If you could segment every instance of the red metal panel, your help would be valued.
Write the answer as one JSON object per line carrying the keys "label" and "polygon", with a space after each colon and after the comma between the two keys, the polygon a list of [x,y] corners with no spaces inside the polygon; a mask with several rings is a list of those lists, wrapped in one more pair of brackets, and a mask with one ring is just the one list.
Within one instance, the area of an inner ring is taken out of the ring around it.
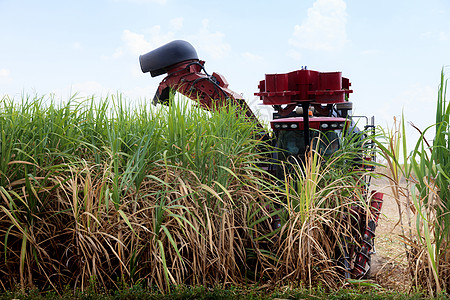
{"label": "red metal panel", "polygon": [[320,72],[309,70],[299,70],[288,73],[280,74],[265,74],[265,80],[261,80],[258,87],[260,91],[254,95],[259,96],[265,105],[282,105],[306,102],[322,104],[344,102],[345,96],[353,91],[349,90],[350,83],[347,78],[342,78],[341,72]]}
{"label": "red metal panel", "polygon": [[322,72],[324,73],[319,73],[318,84],[318,90],[341,90],[342,88],[342,77],[341,72]]}
{"label": "red metal panel", "polygon": [[160,84],[158,88],[157,95],[161,95],[166,88],[170,88],[184,95],[197,102],[204,108],[213,111],[220,107],[226,107],[229,103],[233,103],[238,106],[244,111],[247,117],[263,128],[245,101],[242,96],[233,91],[228,88],[228,83],[224,77],[218,73],[213,73],[211,77],[203,72],[204,61],[190,60],[174,65],[167,71],[167,75]]}

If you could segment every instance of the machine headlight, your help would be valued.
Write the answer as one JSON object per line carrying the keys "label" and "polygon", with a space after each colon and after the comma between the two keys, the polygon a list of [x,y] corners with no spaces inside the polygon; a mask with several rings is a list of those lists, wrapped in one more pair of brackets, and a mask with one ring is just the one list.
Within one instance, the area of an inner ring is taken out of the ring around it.
{"label": "machine headlight", "polygon": [[274,126],[274,128],[278,129],[282,126],[280,124],[276,123]]}
{"label": "machine headlight", "polygon": [[288,124],[282,124],[282,126],[280,126],[284,129],[287,129],[289,127]]}
{"label": "machine headlight", "polygon": [[328,128],[329,125],[326,123],[322,123],[321,126],[322,129],[324,129]]}
{"label": "machine headlight", "polygon": [[289,126],[293,129],[294,129],[298,128],[298,124],[297,124],[294,123]]}
{"label": "machine headlight", "polygon": [[336,123],[332,123],[331,126],[331,128],[337,128],[338,126],[338,124]]}

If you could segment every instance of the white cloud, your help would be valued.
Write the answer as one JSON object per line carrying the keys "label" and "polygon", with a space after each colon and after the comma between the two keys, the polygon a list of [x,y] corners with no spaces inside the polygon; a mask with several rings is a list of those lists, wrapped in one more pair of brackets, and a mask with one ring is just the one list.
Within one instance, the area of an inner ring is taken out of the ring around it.
{"label": "white cloud", "polygon": [[376,49],[366,49],[368,50],[364,50],[363,49],[362,54],[367,55],[373,55],[380,54],[380,50]]}
{"label": "white cloud", "polygon": [[[415,125],[423,131],[429,126],[435,123],[435,119],[437,99],[437,87],[428,86],[426,85],[416,84],[408,87],[408,89],[404,91],[398,100],[403,107],[405,119]],[[412,149],[412,143],[417,141],[419,137],[419,133],[409,125],[408,141],[409,143],[408,149]],[[432,129],[427,131],[426,135],[425,135],[428,140],[432,140],[434,133],[434,129]]]}
{"label": "white cloud", "polygon": [[411,110],[419,113],[423,111],[423,106],[426,106],[433,108],[434,110],[437,97],[437,87],[434,88],[430,86],[424,86],[416,84],[417,85],[411,85],[408,90],[404,91],[400,100],[401,102]]}
{"label": "white cloud", "polygon": [[146,102],[150,104],[156,91],[158,86],[150,82],[144,87],[134,87],[130,89],[123,91],[124,95],[125,95],[130,99],[139,99],[143,100],[144,98],[148,101]]}
{"label": "white cloud", "polygon": [[[140,55],[146,53],[171,41],[178,38],[178,34],[177,32],[183,28],[184,19],[180,17],[181,18],[174,18],[169,21],[169,26],[170,30],[164,31],[160,25],[156,25],[148,29],[142,34],[130,31],[131,30],[123,30],[122,39],[126,46],[117,49],[113,55],[101,57],[105,59],[121,57],[126,51],[134,55]],[[209,21],[208,19],[203,19],[201,28],[193,35],[187,36],[186,39],[195,45],[196,49],[216,59],[224,58],[228,55],[231,49],[230,45],[225,42],[225,35],[219,31],[211,31]]]}
{"label": "white cloud", "polygon": [[434,42],[432,41],[446,42],[450,40],[450,29],[448,28],[442,28],[445,30],[435,31],[429,31],[423,32],[419,34],[420,39],[424,40],[428,40],[425,42],[432,43]]}
{"label": "white cloud", "polygon": [[302,56],[300,52],[293,49],[292,49],[287,52],[287,54],[288,56],[297,61],[300,61],[302,58]]}
{"label": "white cloud", "polygon": [[175,32],[173,31],[163,32],[160,25],[156,25],[147,30],[147,35],[149,35],[149,44],[152,48],[147,49],[146,53],[147,52],[154,49],[155,48],[167,43],[175,39]]}
{"label": "white cloud", "polygon": [[345,0],[316,0],[311,8],[308,8],[307,17],[301,25],[295,25],[293,36],[289,41],[289,43],[296,47],[313,50],[323,50],[328,51],[339,50],[343,48],[347,42],[346,25],[347,17]]}
{"label": "white cloud", "polygon": [[[203,59],[208,59],[208,55],[215,59],[226,57],[230,51],[230,46],[224,40],[225,35],[218,31],[210,31],[209,20],[203,19],[201,27],[196,34],[184,37],[177,32],[183,28],[183,18],[174,18],[169,21],[168,30],[159,25],[149,28],[142,33],[137,33],[130,30],[124,30],[122,34],[123,45],[117,48],[112,55],[104,55],[100,58],[107,60],[114,59],[124,56],[128,59],[133,55],[133,60],[130,64],[131,74],[136,77],[142,77],[140,70],[136,66],[136,56],[144,54],[171,41],[178,39],[184,39],[192,43],[196,49],[201,55]],[[257,55],[246,53],[248,59],[261,60]]]}
{"label": "white cloud", "polygon": [[0,70],[0,83],[6,83],[10,81],[11,80],[10,75],[10,71],[7,69],[3,68],[1,69]]}
{"label": "white cloud", "polygon": [[[175,32],[179,30],[183,27],[183,18],[174,18],[169,21],[169,26],[172,30],[164,33],[160,25],[156,25],[146,30],[145,34],[141,34],[133,32],[129,30],[124,30],[122,34],[122,39],[125,43],[126,49],[133,55],[140,55],[146,53],[175,39]],[[112,58],[118,58],[124,54],[123,48],[118,48],[112,56]]]}
{"label": "white cloud", "polygon": [[123,54],[123,52],[122,48],[119,48],[117,49],[116,50],[112,55],[112,58],[118,58],[122,56]]}
{"label": "white cloud", "polygon": [[254,62],[259,62],[263,61],[263,60],[262,56],[253,53],[247,52],[243,53],[242,54],[242,58],[243,56],[246,60]]}
{"label": "white cloud", "polygon": [[52,96],[53,94],[56,99],[68,99],[68,97],[72,97],[76,93],[79,98],[84,98],[94,96],[98,97],[102,96],[103,97],[109,94],[109,91],[103,85],[96,81],[87,81],[85,82],[81,82],[73,84],[64,88],[56,89],[51,92]]}
{"label": "white cloud", "polygon": [[177,18],[171,19],[169,23],[172,30],[177,31],[181,29],[182,29],[184,20],[182,17]]}
{"label": "white cloud", "polygon": [[420,38],[425,39],[429,39],[433,37],[433,32],[429,31],[425,32],[420,33]]}
{"label": "white cloud", "polygon": [[82,50],[83,48],[82,44],[79,42],[75,42],[72,44],[72,48],[76,50]]}
{"label": "white cloud", "polygon": [[405,89],[397,96],[389,101],[382,102],[374,108],[374,113],[382,120],[381,125],[386,125],[382,123],[390,123],[395,115],[399,116],[399,112],[403,112],[406,120],[416,124],[419,128],[424,129],[428,126],[434,123],[437,94],[437,87],[435,88],[425,85],[415,84],[409,86]]}
{"label": "white cloud", "polygon": [[72,90],[88,95],[97,94],[95,95],[101,94],[107,91],[101,84],[95,81],[86,81],[88,82],[84,82],[73,84],[72,86]]}
{"label": "white cloud", "polygon": [[231,46],[224,41],[225,34],[219,31],[211,32],[208,19],[202,19],[202,26],[198,33],[194,36],[189,37],[189,40],[193,41],[193,43],[199,47],[197,48],[203,51],[201,52],[206,52],[210,56],[215,59],[220,59],[225,57],[229,54],[231,50]]}
{"label": "white cloud", "polygon": [[[144,35],[135,33],[128,30],[124,30],[122,35],[122,39],[132,54],[137,55],[148,52],[152,47],[152,45],[147,41],[146,40]],[[117,52],[119,50],[116,50],[116,54]]]}
{"label": "white cloud", "polygon": [[4,78],[8,77],[10,73],[9,70],[2,68],[4,69],[0,69],[0,78]]}
{"label": "white cloud", "polygon": [[117,59],[123,56],[124,52],[123,47],[118,47],[112,55],[101,55],[101,59],[108,60],[113,59]]}
{"label": "white cloud", "polygon": [[439,34],[439,40],[442,41],[448,41],[450,37],[448,32],[443,32],[442,30]]}

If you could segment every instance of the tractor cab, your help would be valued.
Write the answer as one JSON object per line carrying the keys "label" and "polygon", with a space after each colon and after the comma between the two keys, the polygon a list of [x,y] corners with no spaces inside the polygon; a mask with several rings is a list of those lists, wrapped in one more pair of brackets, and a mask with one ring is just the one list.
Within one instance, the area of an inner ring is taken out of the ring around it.
{"label": "tractor cab", "polygon": [[[329,157],[343,146],[343,139],[345,132],[350,126],[351,122],[348,118],[336,117],[309,117],[309,127],[305,127],[305,123],[303,117],[291,117],[289,118],[276,119],[271,122],[271,127],[273,131],[278,151],[274,152],[274,160],[281,163],[282,162],[300,163],[304,162],[308,151],[311,150],[317,151],[323,157]],[[271,170],[280,179],[285,176],[284,172],[286,171],[280,164],[274,164]],[[305,131],[308,136],[306,141],[305,136]]]}
{"label": "tractor cab", "polygon": [[329,156],[335,152],[341,147],[343,131],[348,126],[349,120],[344,118],[310,117],[309,122],[309,141],[305,142],[305,129],[303,117],[294,117],[290,118],[278,119],[271,122],[271,127],[274,132],[277,142],[277,147],[282,150],[282,156],[278,159],[284,160],[291,155],[302,160],[309,148],[317,151],[322,155]]}
{"label": "tractor cab", "polygon": [[[275,147],[280,150],[274,153],[274,160],[279,162],[288,161],[303,162],[309,150],[317,151],[322,157],[328,157],[344,146],[344,140],[352,140],[356,144],[365,139],[357,127],[351,114],[353,106],[348,100],[349,94],[353,92],[350,88],[351,84],[349,80],[342,76],[340,72],[321,72],[309,70],[304,68],[285,74],[266,74],[264,80],[260,81],[256,95],[260,97],[264,105],[271,105],[274,109],[273,119],[270,124],[274,134]],[[366,166],[365,161],[374,159],[373,145],[367,148],[362,147],[355,158],[348,162],[354,166]],[[278,177],[283,175],[279,165],[272,170]],[[355,136],[355,139],[348,139],[348,134]],[[364,132],[371,126],[364,126]]]}

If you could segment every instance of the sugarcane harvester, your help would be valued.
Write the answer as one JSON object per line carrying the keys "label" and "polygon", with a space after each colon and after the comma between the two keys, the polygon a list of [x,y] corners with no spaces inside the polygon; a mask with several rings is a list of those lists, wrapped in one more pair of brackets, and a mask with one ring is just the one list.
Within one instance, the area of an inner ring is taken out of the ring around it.
{"label": "sugarcane harvester", "polygon": [[[276,146],[281,150],[274,154],[277,161],[286,160],[290,157],[305,158],[306,154],[312,147],[312,141],[322,138],[326,143],[320,142],[324,154],[330,154],[340,148],[340,138],[345,130],[355,127],[349,112],[352,108],[352,103],[347,101],[350,93],[352,93],[350,81],[339,72],[319,72],[304,68],[283,74],[266,74],[264,79],[259,82],[259,91],[254,94],[260,97],[263,105],[271,105],[274,110],[273,119],[270,123]],[[176,91],[195,101],[204,108],[211,111],[233,104],[244,112],[246,117],[253,122],[263,131],[263,127],[241,95],[229,89],[226,79],[219,73],[208,74],[205,69],[205,62],[199,59],[193,46],[186,41],[176,40],[162,46],[139,57],[142,73],[150,72],[152,77],[167,74],[160,84],[153,99],[154,104],[168,102],[172,91]],[[361,278],[370,270],[370,256],[373,252],[375,231],[382,204],[383,193],[371,192],[368,205],[370,212],[368,219],[366,213],[353,209],[352,214],[362,223],[360,245],[356,253],[350,254],[344,246],[343,261],[345,277]],[[363,158],[363,160],[375,159],[373,154]],[[366,129],[374,127],[373,117],[371,124],[366,125]]]}

